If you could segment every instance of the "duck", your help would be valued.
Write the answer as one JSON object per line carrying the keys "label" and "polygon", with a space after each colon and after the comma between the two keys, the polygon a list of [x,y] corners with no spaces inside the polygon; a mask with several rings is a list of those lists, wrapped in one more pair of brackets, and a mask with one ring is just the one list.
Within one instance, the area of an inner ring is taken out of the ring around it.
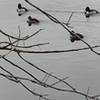
{"label": "duck", "polygon": [[[70,40],[72,42],[78,41],[82,39],[85,37],[81,34],[80,33],[76,33],[74,31],[71,31],[72,34],[70,34]],[[77,36],[79,36],[77,37]],[[76,34],[76,35],[75,35]],[[79,38],[78,38],[79,37]]]}
{"label": "duck", "polygon": [[18,16],[20,16],[26,13],[27,11],[28,13],[28,9],[24,7],[22,7],[21,3],[18,3],[18,9],[17,7]]}
{"label": "duck", "polygon": [[40,22],[38,19],[34,18],[33,18],[30,16],[29,15],[27,22],[30,27],[32,24],[39,24]]}
{"label": "duck", "polygon": [[85,15],[87,18],[93,15],[99,14],[99,12],[98,11],[94,9],[89,9],[91,8],[87,6],[85,9]]}

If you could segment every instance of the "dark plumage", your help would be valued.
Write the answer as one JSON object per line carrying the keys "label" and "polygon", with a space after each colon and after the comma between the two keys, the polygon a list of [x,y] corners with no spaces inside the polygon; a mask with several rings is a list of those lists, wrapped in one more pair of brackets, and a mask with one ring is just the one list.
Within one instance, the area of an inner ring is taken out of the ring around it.
{"label": "dark plumage", "polygon": [[22,7],[21,3],[18,3],[18,7],[17,11],[19,16],[20,16],[26,13],[27,11],[28,13],[28,9],[24,7]]}
{"label": "dark plumage", "polygon": [[33,18],[30,16],[29,15],[27,22],[30,27],[32,24],[39,24],[40,22],[38,19],[34,18]]}
{"label": "dark plumage", "polygon": [[94,9],[89,9],[91,8],[87,6],[85,9],[85,16],[87,17],[91,17],[89,16],[93,15],[100,13],[98,11]]}
{"label": "dark plumage", "polygon": [[28,9],[24,7],[22,7],[21,3],[18,3],[18,9],[25,9],[23,10],[28,11]]}
{"label": "dark plumage", "polygon": [[[83,35],[79,33],[75,33],[73,30],[72,33],[70,36],[70,41],[72,42],[80,40],[84,38],[84,36]],[[73,32],[74,32],[74,33],[73,34]]]}
{"label": "dark plumage", "polygon": [[21,9],[22,7],[20,2],[18,5],[18,9]]}

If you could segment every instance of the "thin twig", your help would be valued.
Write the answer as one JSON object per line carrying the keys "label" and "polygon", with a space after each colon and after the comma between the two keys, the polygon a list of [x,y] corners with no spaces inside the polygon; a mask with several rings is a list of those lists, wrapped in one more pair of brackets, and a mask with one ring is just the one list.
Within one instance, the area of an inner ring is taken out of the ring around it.
{"label": "thin twig", "polygon": [[[14,52],[25,53],[31,53],[40,54],[44,53],[42,54],[46,53],[44,54],[51,53],[58,53],[69,52],[73,52],[85,50],[91,49],[88,47],[84,47],[82,48],[77,48],[73,49],[61,50],[55,50],[47,51],[49,50],[45,51],[47,50],[42,51],[44,50],[41,51],[29,50],[15,49],[13,49]],[[11,48],[8,48],[0,47],[0,50],[11,50]],[[100,47],[100,45],[96,45],[94,46],[90,47],[92,48],[96,48]]]}
{"label": "thin twig", "polygon": [[63,23],[58,20],[58,19],[44,11],[30,2],[27,0],[23,0],[31,6],[35,8],[39,11],[45,15],[51,20],[55,23],[56,23],[60,24],[63,28],[69,32],[69,34],[73,35],[80,39],[83,43],[87,45],[91,51],[97,55],[99,55],[100,57],[100,53],[97,52],[93,50],[93,49],[90,44],[89,44],[78,36],[78,35],[71,32],[71,30],[69,30],[66,26],[65,27]]}

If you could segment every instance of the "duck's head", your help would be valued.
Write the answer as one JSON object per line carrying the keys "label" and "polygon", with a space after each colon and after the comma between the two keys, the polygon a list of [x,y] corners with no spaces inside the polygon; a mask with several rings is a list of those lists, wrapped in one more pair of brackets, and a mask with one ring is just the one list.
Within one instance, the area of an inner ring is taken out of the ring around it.
{"label": "duck's head", "polygon": [[18,5],[18,9],[21,9],[22,7],[20,2]]}
{"label": "duck's head", "polygon": [[32,20],[32,17],[30,16],[27,18],[30,20]]}
{"label": "duck's head", "polygon": [[87,6],[85,9],[85,11],[90,11],[90,7]]}

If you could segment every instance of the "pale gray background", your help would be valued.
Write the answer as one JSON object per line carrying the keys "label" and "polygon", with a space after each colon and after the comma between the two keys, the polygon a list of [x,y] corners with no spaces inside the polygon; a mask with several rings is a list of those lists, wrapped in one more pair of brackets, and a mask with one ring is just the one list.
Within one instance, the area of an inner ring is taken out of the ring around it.
{"label": "pale gray background", "polygon": [[[31,34],[41,28],[46,29],[39,33],[40,34],[35,37],[34,38],[33,42],[36,43],[50,42],[50,45],[45,46],[41,47],[41,50],[57,50],[86,47],[81,41],[79,42],[71,43],[69,39],[69,33],[60,26],[55,24],[39,12],[30,12],[20,17],[18,16],[17,15],[16,8],[17,10],[17,4],[20,2],[25,6],[30,9],[34,9],[31,7],[22,0],[0,0],[0,28],[9,34],[13,35],[14,36],[18,36],[18,25],[20,25],[22,32],[21,36],[24,36],[28,34]],[[90,86],[90,93],[93,94],[100,94],[100,78],[99,80],[100,74],[100,57],[95,54],[93,54],[90,50],[86,50],[84,51],[75,52],[56,54],[44,54],[36,55],[38,54],[25,55],[26,58],[35,64],[44,69],[57,75],[62,78],[68,76],[69,76],[68,82],[72,84],[75,87],[85,92]],[[31,1],[35,4],[41,8],[45,10],[50,10],[55,11],[53,12],[48,12],[51,14],[55,16],[60,20],[66,22],[68,18],[70,15],[70,13],[63,13],[65,12],[59,13],[55,12],[56,11],[54,10],[63,11],[84,11],[84,10],[87,5],[100,11],[100,0],[29,0]],[[72,16],[71,24],[77,32],[84,34],[85,38],[83,39],[89,43],[89,44],[94,45],[100,44],[100,16],[96,16],[89,19],[88,22],[84,15],[79,13],[77,13]],[[3,100],[38,100],[37,97],[32,96],[29,92],[19,85],[8,80],[4,78],[0,77],[0,99]],[[61,93],[52,91],[51,93],[50,91],[50,96],[57,99],[58,100],[83,100],[86,98],[81,98],[81,96],[69,93]],[[31,67],[20,61],[20,60],[16,54],[11,53],[8,57],[21,66],[27,69],[33,73],[38,76],[40,75],[41,76],[37,70],[37,72],[31,69]],[[28,26],[26,22],[27,18],[30,15],[36,17],[41,21],[40,25],[33,25],[32,27],[28,27]],[[0,60],[0,65],[4,66],[11,71],[16,75],[24,75],[18,70],[6,63],[2,60]],[[35,87],[36,91],[41,93],[45,93],[47,91],[42,91],[42,89],[37,89],[34,85],[29,86],[34,89]],[[0,41],[5,38],[6,37],[0,37]],[[38,47],[34,49],[36,50],[40,50]],[[97,51],[100,52],[99,48],[98,47]],[[29,69],[27,68],[30,67]]]}

